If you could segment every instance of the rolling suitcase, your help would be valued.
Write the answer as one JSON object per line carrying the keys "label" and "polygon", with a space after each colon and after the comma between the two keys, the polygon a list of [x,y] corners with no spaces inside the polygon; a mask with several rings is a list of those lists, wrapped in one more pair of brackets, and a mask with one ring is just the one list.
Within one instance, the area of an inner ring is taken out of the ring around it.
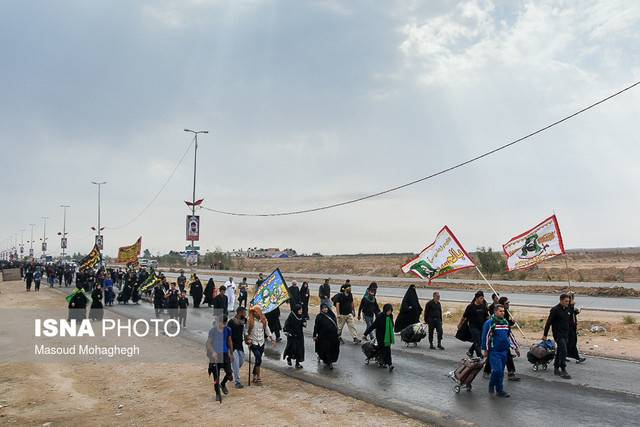
{"label": "rolling suitcase", "polygon": [[454,391],[459,394],[462,386],[466,387],[467,391],[472,391],[472,383],[476,376],[483,368],[485,360],[479,356],[474,358],[466,358],[460,361],[455,370],[449,373],[450,378],[455,382]]}
{"label": "rolling suitcase", "polygon": [[413,343],[417,346],[420,341],[426,337],[427,333],[426,329],[426,325],[419,323],[415,323],[415,324],[408,326],[401,331],[401,337],[402,341],[408,345]]}
{"label": "rolling suitcase", "polygon": [[376,359],[378,352],[377,347],[374,342],[368,341],[370,342],[367,342],[363,343],[361,347],[366,359],[364,363],[369,364],[370,360]]}

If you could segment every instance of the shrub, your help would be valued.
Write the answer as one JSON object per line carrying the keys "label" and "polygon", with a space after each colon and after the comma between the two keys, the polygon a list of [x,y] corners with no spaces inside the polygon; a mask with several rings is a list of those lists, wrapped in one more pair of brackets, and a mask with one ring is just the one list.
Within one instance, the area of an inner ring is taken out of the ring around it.
{"label": "shrub", "polygon": [[636,322],[636,318],[630,315],[626,315],[624,316],[623,317],[623,324],[628,325],[635,324]]}

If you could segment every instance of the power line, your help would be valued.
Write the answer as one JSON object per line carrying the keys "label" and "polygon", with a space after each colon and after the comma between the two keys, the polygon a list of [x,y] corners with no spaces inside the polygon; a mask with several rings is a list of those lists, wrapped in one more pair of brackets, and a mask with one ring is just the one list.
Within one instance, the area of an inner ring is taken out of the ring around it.
{"label": "power line", "polygon": [[150,201],[135,217],[125,224],[117,227],[105,227],[110,230],[115,230],[120,229],[126,227],[138,219],[155,201],[163,191],[171,180],[179,167],[195,142],[195,137],[190,143],[171,173],[160,189]]}
{"label": "power line", "polygon": [[201,208],[215,213],[234,216],[255,217],[266,217],[296,215],[320,211],[334,208],[356,203],[406,188],[462,167],[510,147],[547,130],[583,113],[627,91],[639,85],[640,81],[638,81],[592,104],[524,136],[477,156],[427,176],[365,196],[333,204],[308,209],[284,212],[268,213],[244,213],[224,211],[203,206]]}

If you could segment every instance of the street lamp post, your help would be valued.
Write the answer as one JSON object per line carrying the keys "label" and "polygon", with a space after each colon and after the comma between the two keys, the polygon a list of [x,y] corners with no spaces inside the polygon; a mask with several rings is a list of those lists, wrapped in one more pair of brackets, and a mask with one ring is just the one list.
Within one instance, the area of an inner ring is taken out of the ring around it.
{"label": "street lamp post", "polygon": [[46,231],[46,222],[49,217],[44,216],[43,218],[42,216],[43,222],[43,237],[42,242],[43,240],[42,247],[42,255],[45,256],[46,256],[47,245],[46,240],[47,242]]}
{"label": "street lamp post", "polygon": [[34,253],[33,247],[34,239],[34,230],[35,224],[29,224],[31,228],[31,232],[30,245],[30,249],[29,256],[32,257],[33,257]]}
{"label": "street lamp post", "polygon": [[66,231],[66,209],[72,207],[69,205],[61,205],[59,206],[63,208],[63,229],[62,233],[57,234],[61,235],[61,239],[62,257],[64,258],[66,253],[67,243],[67,239],[66,237],[68,233]]}
{"label": "street lamp post", "polygon": [[100,222],[101,216],[101,185],[103,185],[107,183],[108,182],[98,182],[92,181],[92,184],[97,185],[98,189],[98,202],[97,223],[97,236],[96,243],[100,245],[99,249],[102,250],[102,243],[100,243],[99,244],[102,229],[101,228]]}
{"label": "street lamp post", "polygon": [[25,230],[23,229],[21,229],[21,235],[20,252],[20,256],[22,257],[24,253],[24,234]]}
{"label": "street lamp post", "polygon": [[[195,138],[194,161],[193,189],[192,194],[192,216],[195,216],[195,210],[196,204],[195,206],[196,198],[195,200],[196,182],[197,159],[198,139],[198,134],[209,134],[208,130],[202,130],[196,131],[189,129],[184,129],[185,132],[193,133]],[[191,240],[191,253],[195,252],[194,245],[195,247],[194,240]],[[199,224],[198,226],[198,234],[199,232]]]}

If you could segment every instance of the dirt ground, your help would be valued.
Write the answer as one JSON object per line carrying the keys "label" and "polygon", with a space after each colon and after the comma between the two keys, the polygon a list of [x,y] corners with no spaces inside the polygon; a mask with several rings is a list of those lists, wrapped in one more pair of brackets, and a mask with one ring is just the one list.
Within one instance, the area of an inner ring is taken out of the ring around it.
{"label": "dirt ground", "polygon": [[[201,346],[186,341],[180,348],[171,348],[172,352],[182,352],[187,360],[194,360],[194,353],[203,358],[203,363],[125,363],[119,364],[90,359],[84,364],[58,363],[8,363],[6,355],[7,347],[0,348],[0,425],[45,426],[139,426],[212,425],[245,426],[263,425],[278,426],[351,426],[374,425],[418,426],[423,424],[403,416],[335,392],[311,385],[268,370],[263,371],[263,387],[232,388],[221,404],[214,401],[211,381],[206,374],[206,363]],[[21,282],[0,282],[0,309],[13,308],[17,306],[35,308],[60,308],[64,302],[59,293],[43,288],[39,294],[25,292]],[[157,351],[167,351],[166,347],[158,346]],[[241,377],[247,378],[246,366]],[[105,345],[115,344],[106,340]]]}
{"label": "dirt ground", "polygon": [[[571,280],[577,282],[595,282],[599,281],[612,282],[640,282],[640,248],[621,249],[606,250],[579,250],[569,251],[566,256],[557,257],[547,261],[529,270],[494,275],[493,279],[520,280],[543,280],[562,281],[567,280],[566,260]],[[342,255],[315,257],[297,257],[286,259],[254,259],[244,258],[234,259],[231,269],[246,271],[271,271],[277,267],[286,272],[297,273],[309,273],[344,274],[401,277],[412,277],[402,273],[400,267],[415,255],[411,254],[372,255],[363,254],[359,255]],[[481,279],[475,269],[467,269],[452,274],[447,277],[461,279]]]}

